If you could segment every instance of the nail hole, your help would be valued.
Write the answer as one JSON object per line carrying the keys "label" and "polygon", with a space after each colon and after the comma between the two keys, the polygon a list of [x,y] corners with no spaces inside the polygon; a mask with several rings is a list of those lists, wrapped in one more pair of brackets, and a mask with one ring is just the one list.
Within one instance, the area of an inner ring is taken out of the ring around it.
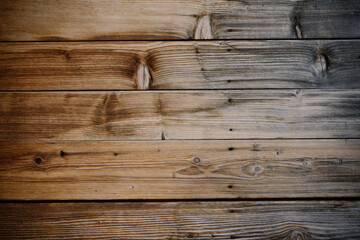
{"label": "nail hole", "polygon": [[61,150],[59,154],[62,158],[63,157],[65,156],[65,152]]}
{"label": "nail hole", "polygon": [[199,159],[201,158],[195,157],[193,161],[196,163],[200,163],[201,160]]}
{"label": "nail hole", "polygon": [[235,149],[233,147],[229,147],[228,149],[229,151],[233,151]]}
{"label": "nail hole", "polygon": [[276,152],[277,155],[279,155],[279,152]]}
{"label": "nail hole", "polygon": [[232,101],[231,97],[230,99],[229,97],[228,102],[231,103]]}
{"label": "nail hole", "polygon": [[226,30],[229,32],[230,32],[234,31],[231,29]]}
{"label": "nail hole", "polygon": [[117,156],[118,156],[118,152],[117,154],[116,152],[112,155]]}
{"label": "nail hole", "polygon": [[234,187],[232,185],[228,185],[229,190],[230,189]]}
{"label": "nail hole", "polygon": [[230,127],[229,131],[233,131],[232,127],[231,129]]}
{"label": "nail hole", "polygon": [[231,52],[233,50],[229,48],[228,47],[227,52]]}
{"label": "nail hole", "polygon": [[41,157],[36,157],[35,160],[34,160],[36,164],[41,164],[43,161]]}
{"label": "nail hole", "polygon": [[229,213],[235,213],[235,210],[229,210]]}
{"label": "nail hole", "polygon": [[227,80],[227,83],[231,83],[231,80]]}

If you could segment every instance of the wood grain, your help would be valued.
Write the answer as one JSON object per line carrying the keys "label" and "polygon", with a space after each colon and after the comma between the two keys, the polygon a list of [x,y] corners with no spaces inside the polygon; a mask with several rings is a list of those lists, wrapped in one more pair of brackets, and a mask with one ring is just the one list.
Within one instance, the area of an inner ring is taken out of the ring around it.
{"label": "wood grain", "polygon": [[360,138],[360,93],[356,90],[268,90],[214,91],[185,91],[117,92],[25,92],[0,93],[0,141],[42,140],[138,140],[183,139],[243,139],[266,138]]}
{"label": "wood grain", "polygon": [[[360,40],[312,40],[310,41],[256,41],[180,42],[116,42],[102,43],[98,42],[76,43],[0,43],[0,90],[101,90],[164,89],[229,89],[252,88],[296,88],[347,89],[360,88],[360,74],[358,70],[360,66]],[[147,70],[146,79],[141,78],[141,69]]]}
{"label": "wood grain", "polygon": [[360,38],[360,3],[356,0],[298,0],[294,1],[284,0],[275,1],[271,0],[240,1],[236,0],[184,0],[180,1],[160,0],[156,1],[146,0],[129,1],[125,0],[80,0],[76,1],[68,0],[49,1],[45,0],[2,0],[0,6],[0,41],[7,41],[90,40],[146,40],[191,39],[195,38],[204,39],[257,39],[302,38]]}
{"label": "wood grain", "polygon": [[2,215],[0,219],[0,237],[4,239],[157,239],[203,239],[254,239],[259,240],[292,239],[296,240],[315,239],[324,239],[347,240],[360,238],[360,219],[359,215],[360,205],[358,201],[256,201],[250,202],[164,202],[156,203],[152,202],[122,203],[111,202],[99,203],[15,203],[1,203],[0,208]]}
{"label": "wood grain", "polygon": [[295,197],[304,198],[327,197],[360,197],[360,140],[263,140],[243,141],[235,140],[233,141],[160,141],[85,142],[0,142],[0,200],[23,200],[130,199],[192,199],[215,198],[288,198]]}

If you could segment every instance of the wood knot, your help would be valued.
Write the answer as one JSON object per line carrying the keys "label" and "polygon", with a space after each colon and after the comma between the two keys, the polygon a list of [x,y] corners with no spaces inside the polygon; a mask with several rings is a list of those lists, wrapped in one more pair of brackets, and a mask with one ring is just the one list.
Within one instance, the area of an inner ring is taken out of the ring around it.
{"label": "wood knot", "polygon": [[137,88],[141,90],[145,90],[149,89],[153,79],[149,68],[148,67],[144,62],[141,62],[138,67],[136,77]]}
{"label": "wood knot", "polygon": [[183,169],[177,170],[179,171],[174,172],[174,176],[183,175],[191,176],[200,175],[204,173],[199,167],[195,166],[190,166],[188,167],[187,167]]}
{"label": "wood knot", "polygon": [[196,163],[200,163],[201,162],[200,158],[196,157],[192,160]]}
{"label": "wood knot", "polygon": [[252,168],[252,172],[255,174],[259,174],[260,173],[264,170],[263,167],[262,167],[259,165],[254,165]]}
{"label": "wood knot", "polygon": [[36,156],[34,160],[35,164],[39,165],[39,164],[43,163],[43,158],[39,156]]}
{"label": "wood knot", "polygon": [[205,15],[199,18],[198,17],[197,23],[194,34],[194,39],[213,39],[212,29],[211,24],[210,17],[209,15]]}
{"label": "wood knot", "polygon": [[307,239],[305,235],[302,233],[298,231],[293,231],[290,236],[290,237],[286,239],[293,240],[305,240]]}
{"label": "wood knot", "polygon": [[328,67],[326,56],[324,54],[318,53],[316,58],[314,62],[314,67],[318,74],[322,75],[323,74],[327,71]]}

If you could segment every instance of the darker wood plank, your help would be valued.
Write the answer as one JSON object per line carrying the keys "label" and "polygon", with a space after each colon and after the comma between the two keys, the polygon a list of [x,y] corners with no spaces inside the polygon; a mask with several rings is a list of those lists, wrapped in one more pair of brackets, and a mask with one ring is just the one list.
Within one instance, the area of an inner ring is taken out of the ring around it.
{"label": "darker wood plank", "polygon": [[85,0],[75,1],[63,0],[54,2],[43,0],[28,1],[24,0],[2,0],[0,6],[0,41],[44,41],[93,40],[158,40],[181,39],[255,39],[308,38],[360,38],[360,3],[356,0],[299,0],[295,1],[283,0],[258,0],[254,1],[220,0],[207,1],[199,0],[185,0],[180,3],[167,0],[162,0],[154,2],[149,0],[135,1],[119,0],[110,0],[106,2]]}
{"label": "darker wood plank", "polygon": [[0,203],[0,210],[2,214],[0,221],[0,237],[6,239],[138,239],[253,239],[334,239],[343,240],[360,238],[359,212],[360,206],[358,201],[271,201],[267,202],[259,201],[251,202],[170,202],[156,203],[152,202],[124,203],[101,202],[92,203]]}
{"label": "darker wood plank", "polygon": [[[325,41],[315,40],[313,41],[267,41],[175,42],[120,42],[102,43],[98,42],[78,43],[0,43],[0,90],[102,90],[189,89],[289,88],[347,89],[360,88],[359,74],[360,62],[360,40],[333,40]],[[149,72],[148,79],[142,79],[141,68]]]}
{"label": "darker wood plank", "polygon": [[360,117],[359,104],[360,95],[358,90],[268,90],[214,91],[186,91],[118,92],[24,92],[4,93],[0,94],[0,141],[42,140],[149,140],[172,139],[244,139],[267,138],[359,138]]}
{"label": "darker wood plank", "polygon": [[56,200],[153,199],[262,198],[305,198],[328,197],[360,197],[360,144],[359,140],[268,140],[240,141],[162,141],[82,142],[0,142],[0,200]]}

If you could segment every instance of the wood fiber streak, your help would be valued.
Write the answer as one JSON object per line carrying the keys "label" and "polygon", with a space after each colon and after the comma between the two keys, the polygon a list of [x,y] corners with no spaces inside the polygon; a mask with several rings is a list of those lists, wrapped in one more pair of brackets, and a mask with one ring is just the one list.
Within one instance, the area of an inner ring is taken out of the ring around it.
{"label": "wood fiber streak", "polygon": [[0,41],[34,41],[107,40],[158,40],[181,39],[263,39],[286,38],[360,38],[360,2],[356,0],[276,0],[243,0],[184,0],[180,1],[160,0],[156,1],[148,0],[108,0],[104,1],[96,0],[80,0],[76,1],[68,0],[49,1],[45,0],[2,0],[0,6]]}
{"label": "wood fiber streak", "polygon": [[358,201],[283,201],[221,202],[201,202],[170,202],[156,203],[152,202],[142,203],[115,203],[109,202],[99,203],[7,203],[0,205],[1,216],[0,221],[0,237],[7,239],[136,239],[167,239],[171,240],[190,239],[202,240],[213,239],[246,239],[267,240],[284,239],[288,240],[317,239],[324,239],[347,240],[360,238],[359,223],[359,217],[360,205]]}
{"label": "wood fiber streak", "polygon": [[70,200],[83,199],[88,200],[99,199],[181,199],[228,198],[281,198],[350,197],[360,197],[360,140],[287,140],[223,141],[201,141],[95,142],[0,142],[0,200]]}
{"label": "wood fiber streak", "polygon": [[217,91],[208,91],[114,92],[28,92],[0,93],[0,141],[40,140],[140,140],[195,139],[242,139],[265,138],[360,138],[360,93],[356,90],[267,90]]}
{"label": "wood fiber streak", "polygon": [[[360,66],[360,40],[340,40],[278,41],[262,41],[174,42],[120,42],[102,43],[98,42],[76,43],[0,43],[0,90],[83,90],[184,89],[286,88],[352,89],[360,87],[360,74],[358,70]],[[140,73],[145,71],[150,76],[152,80],[144,79]]]}

